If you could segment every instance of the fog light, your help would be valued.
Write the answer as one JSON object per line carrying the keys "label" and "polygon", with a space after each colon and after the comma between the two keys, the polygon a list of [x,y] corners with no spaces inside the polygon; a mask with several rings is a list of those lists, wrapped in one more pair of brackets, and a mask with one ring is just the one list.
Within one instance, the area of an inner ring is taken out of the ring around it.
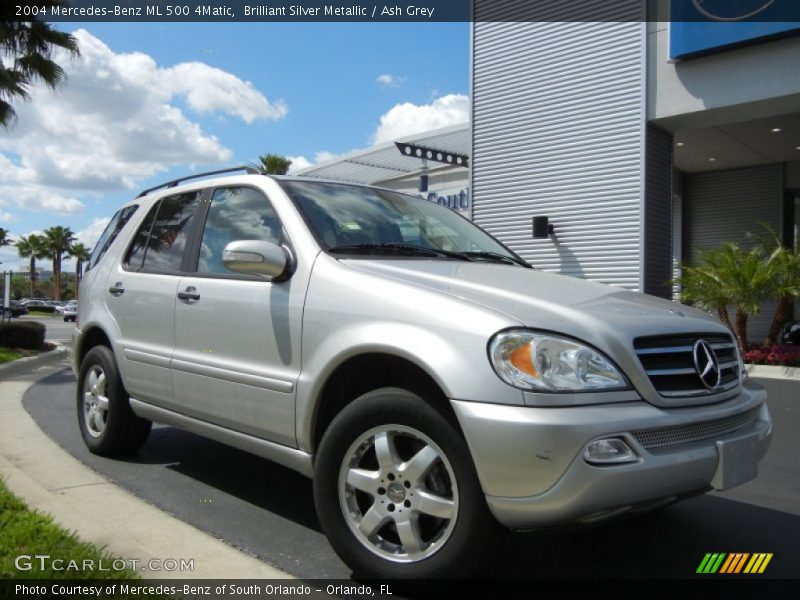
{"label": "fog light", "polygon": [[623,440],[616,438],[592,441],[584,448],[584,459],[588,462],[594,464],[615,464],[633,462],[637,461],[637,456],[633,451]]}

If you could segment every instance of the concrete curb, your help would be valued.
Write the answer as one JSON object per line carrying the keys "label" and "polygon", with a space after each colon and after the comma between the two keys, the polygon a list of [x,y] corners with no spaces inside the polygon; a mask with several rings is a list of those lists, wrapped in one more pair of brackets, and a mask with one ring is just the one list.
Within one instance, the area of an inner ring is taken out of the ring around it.
{"label": "concrete curb", "polygon": [[145,578],[238,579],[283,579],[292,577],[163,512],[124,490],[86,466],[66,452],[44,433],[23,407],[21,401],[28,388],[40,379],[55,372],[64,365],[43,367],[11,381],[0,381],[0,474],[11,491],[32,508],[49,514],[61,525],[83,539],[106,549],[115,556],[137,560],[139,569],[151,560],[193,560],[194,569],[190,571],[142,571]]}
{"label": "concrete curb", "polygon": [[750,377],[756,377],[787,380],[800,381],[800,368],[796,367],[791,367],[768,365],[759,365],[747,364],[746,367],[747,372]]}
{"label": "concrete curb", "polygon": [[67,347],[58,346],[54,349],[37,355],[16,360],[0,365],[0,382],[45,365],[53,364],[66,357],[68,353]]}

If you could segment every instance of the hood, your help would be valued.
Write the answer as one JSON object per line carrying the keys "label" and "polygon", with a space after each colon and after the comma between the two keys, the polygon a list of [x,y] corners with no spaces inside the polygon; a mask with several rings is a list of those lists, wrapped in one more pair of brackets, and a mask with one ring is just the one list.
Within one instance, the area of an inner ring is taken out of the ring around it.
{"label": "hood", "polygon": [[352,268],[368,272],[380,277],[392,278],[454,296],[505,314],[525,326],[562,333],[583,339],[607,349],[610,336],[630,349],[634,338],[647,335],[695,332],[729,332],[717,320],[698,310],[652,296],[567,276],[514,266],[480,262],[405,260],[366,260],[353,259],[341,261]]}

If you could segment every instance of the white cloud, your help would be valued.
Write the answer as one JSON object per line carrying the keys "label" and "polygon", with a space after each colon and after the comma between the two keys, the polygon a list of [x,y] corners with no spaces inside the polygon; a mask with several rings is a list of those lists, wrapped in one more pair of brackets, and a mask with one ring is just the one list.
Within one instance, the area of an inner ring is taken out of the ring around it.
{"label": "white cloud", "polygon": [[[289,111],[282,101],[271,102],[249,82],[223,70],[198,62],[183,63],[169,67],[159,66],[151,56],[140,52],[115,53],[102,41],[85,30],[75,31],[81,50],[80,58],[72,59],[58,52],[53,58],[65,68],[67,82],[55,92],[41,85],[31,86],[31,102],[17,103],[18,120],[0,139],[0,197],[8,205],[26,209],[74,213],[85,208],[69,189],[88,193],[134,188],[140,180],[150,177],[174,165],[207,165],[229,161],[233,153],[188,116],[189,111],[227,115],[251,123],[258,119],[281,119]],[[184,100],[188,109],[180,108],[176,100]]]}
{"label": "white cloud", "polygon": [[288,174],[293,174],[300,170],[304,169],[313,165],[311,162],[303,156],[287,156],[292,162],[288,171]]}
{"label": "white cloud", "polygon": [[418,105],[409,102],[398,104],[393,107],[380,118],[380,123],[373,135],[373,144],[395,140],[401,137],[438,128],[465,123],[469,122],[469,97],[459,94],[450,94],[433,100],[430,104]]}
{"label": "white cloud", "polygon": [[292,164],[287,174],[294,174],[299,171],[306,168],[335,159],[342,155],[326,151],[319,151],[315,153],[313,162],[308,160],[305,156],[292,156],[286,157],[292,160]]}
{"label": "white cloud", "polygon": [[[16,250],[13,246],[9,246],[5,247],[0,247],[0,273],[4,270],[9,270],[16,271],[20,263],[20,259]],[[3,288],[2,283],[0,283],[0,299],[2,299],[2,292]]]}
{"label": "white cloud", "polygon": [[381,87],[386,88],[390,87],[394,88],[398,88],[405,82],[407,78],[403,76],[399,76],[390,74],[380,74],[376,79],[376,83]]}
{"label": "white cloud", "polygon": [[271,103],[249,82],[243,82],[232,74],[199,62],[181,64],[163,71],[161,77],[164,87],[176,94],[183,94],[191,108],[200,113],[205,113],[218,111],[237,116],[249,124],[258,119],[280,119],[288,115],[288,106],[281,100]]}
{"label": "white cloud", "polygon": [[320,151],[315,154],[315,163],[323,163],[335,159],[341,155],[327,151]]}
{"label": "white cloud", "polygon": [[65,196],[57,191],[45,186],[33,185],[5,185],[0,187],[0,205],[12,205],[25,210],[37,212],[50,212],[63,215],[81,212],[86,206],[75,198]]}
{"label": "white cloud", "polygon": [[0,223],[13,223],[18,221],[19,219],[14,215],[1,209],[0,210]]}
{"label": "white cloud", "polygon": [[102,218],[94,218],[89,226],[79,231],[75,235],[76,239],[88,248],[92,248],[103,232],[110,221],[110,217],[104,217]]}

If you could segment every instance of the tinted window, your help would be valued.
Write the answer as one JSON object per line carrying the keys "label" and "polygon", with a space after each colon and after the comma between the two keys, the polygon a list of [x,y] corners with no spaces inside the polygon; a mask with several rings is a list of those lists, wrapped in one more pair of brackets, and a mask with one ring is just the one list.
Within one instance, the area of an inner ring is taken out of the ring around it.
{"label": "tinted window", "polygon": [[286,181],[282,184],[300,210],[317,239],[326,250],[344,246],[395,244],[410,244],[433,250],[464,252],[489,252],[511,257],[512,253],[482,230],[453,211],[427,200],[381,189],[343,184],[296,181]]}
{"label": "tinted window", "polygon": [[90,270],[99,262],[115,240],[130,218],[137,210],[138,206],[134,205],[122,209],[116,212],[106,227],[95,245],[90,258],[86,267],[86,271]]}
{"label": "tinted window", "polygon": [[199,203],[200,192],[192,192],[163,198],[151,211],[140,227],[129,252],[127,263],[132,269],[140,268],[150,271],[176,272],[181,270],[183,253]]}
{"label": "tinted window", "polygon": [[135,269],[140,269],[142,265],[151,228],[159,207],[159,203],[156,203],[151,209],[141,225],[128,252],[126,263],[128,267]]}
{"label": "tinted window", "polygon": [[281,224],[272,206],[262,193],[252,188],[244,187],[218,188],[213,194],[202,239],[197,270],[203,273],[213,273],[232,274],[222,263],[222,253],[225,246],[232,241],[241,240],[259,240],[268,241],[278,244],[281,240]]}

